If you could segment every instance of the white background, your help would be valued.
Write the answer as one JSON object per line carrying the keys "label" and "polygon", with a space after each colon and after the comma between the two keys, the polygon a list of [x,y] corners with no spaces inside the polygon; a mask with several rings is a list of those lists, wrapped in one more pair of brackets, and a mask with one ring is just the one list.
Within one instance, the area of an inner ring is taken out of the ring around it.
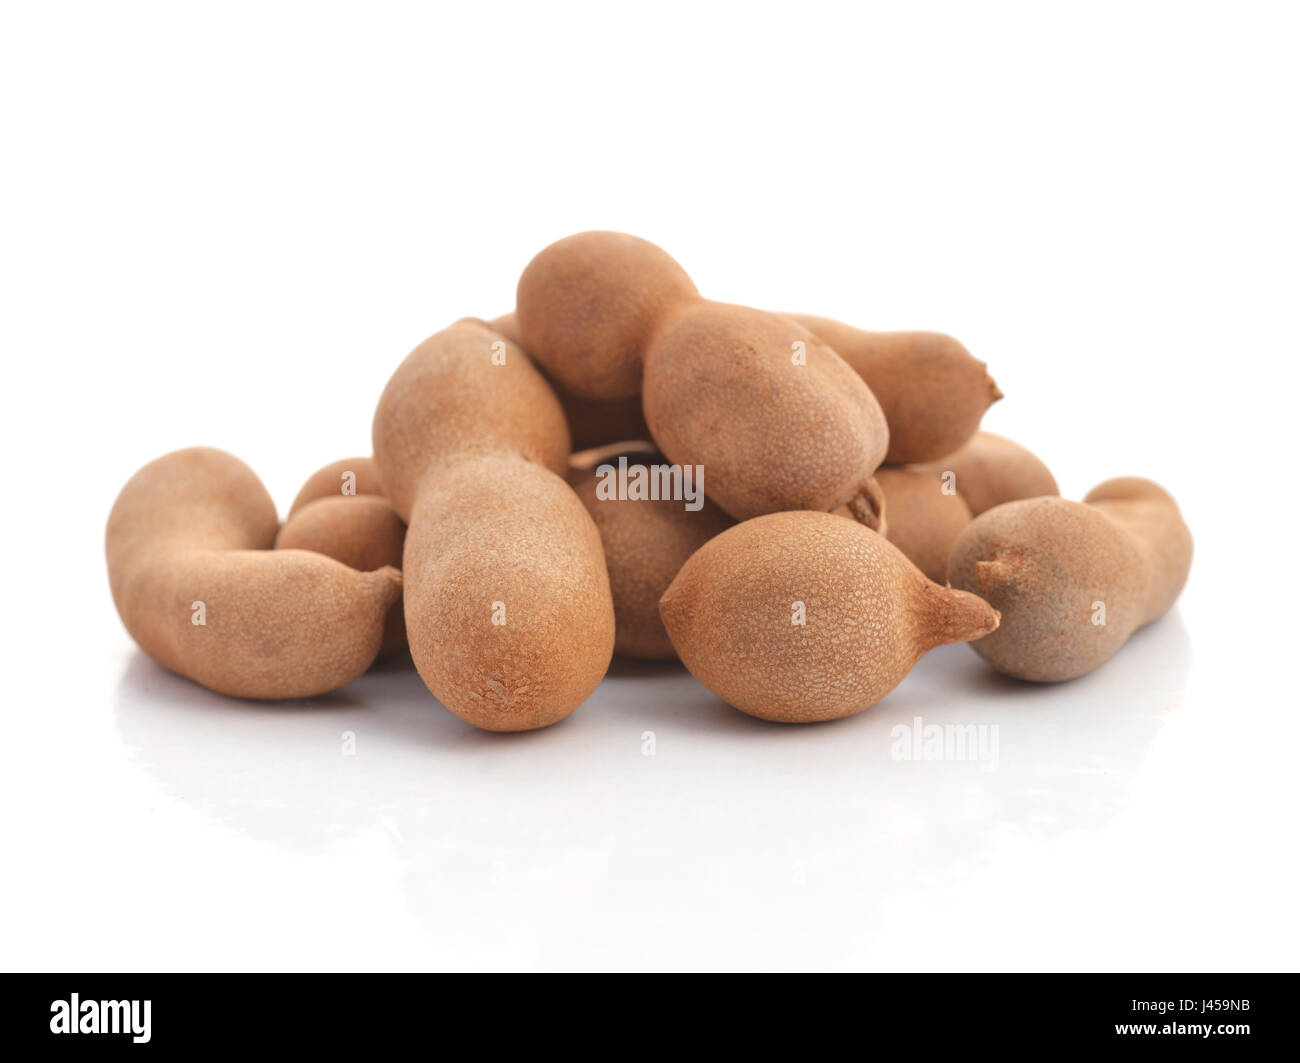
{"label": "white background", "polygon": [[[4,863],[0,963],[13,969],[757,968],[1020,969],[1272,969],[1296,967],[1295,435],[1300,162],[1294,6],[1092,4],[727,5],[7,4],[0,19],[0,340],[6,380]],[[1091,677],[1048,689],[1001,681],[962,645],[935,652],[887,700],[855,719],[806,729],[768,726],[727,708],[679,669],[622,666],[564,725],[519,737],[479,734],[440,708],[412,671],[392,667],[309,704],[260,705],[221,698],[160,670],[137,652],[113,612],[102,561],[102,525],[119,486],[142,463],[181,445],[217,444],[250,461],[285,508],[306,474],[333,458],[368,452],[371,410],[390,372],[416,342],[459,316],[503,313],[528,258],[555,238],[589,227],[630,230],[668,248],[711,298],[832,315],[869,327],[944,329],[988,362],[1006,396],[984,423],[1037,449],[1072,498],[1113,474],[1147,474],[1174,491],[1197,540],[1197,559],[1179,607]],[[889,729],[914,719],[998,727],[999,766],[893,760]],[[357,733],[357,756],[340,755],[342,731]]]}

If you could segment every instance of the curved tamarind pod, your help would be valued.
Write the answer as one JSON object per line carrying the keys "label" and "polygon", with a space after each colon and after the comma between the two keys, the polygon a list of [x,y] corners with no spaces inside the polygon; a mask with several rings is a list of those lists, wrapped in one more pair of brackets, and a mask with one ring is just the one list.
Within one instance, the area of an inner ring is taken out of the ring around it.
{"label": "curved tamarind pod", "polygon": [[[291,514],[276,538],[275,548],[307,550],[323,554],[359,571],[370,571],[387,566],[400,569],[406,529],[389,502],[375,493],[321,497],[307,503]],[[400,599],[389,609],[378,659],[390,658],[405,651],[407,646],[403,604]]]}
{"label": "curved tamarind pod", "polygon": [[564,719],[594,690],[608,667],[615,641],[613,608],[599,535],[589,515],[563,478],[571,445],[559,401],[521,349],[479,320],[461,320],[420,344],[396,370],[379,401],[373,425],[374,454],[394,509],[408,524],[403,560],[407,636],[415,664],[430,691],[450,710],[478,727],[498,731],[532,730]]}
{"label": "curved tamarind pod", "polygon": [[975,434],[985,410],[1003,396],[983,362],[976,360],[960,342],[945,334],[920,331],[868,332],[825,317],[800,314],[790,315],[833,348],[865,380],[882,407],[889,429],[889,448],[884,461],[893,465],[931,461],[958,450]]}
{"label": "curved tamarind pod", "polygon": [[367,670],[380,648],[385,615],[401,593],[401,573],[389,567],[362,573],[322,555],[298,550],[271,550],[278,529],[274,503],[253,471],[232,455],[212,448],[191,448],[167,454],[140,469],[122,489],[108,518],[106,552],[111,590],[120,617],[140,648],[161,665],[218,692],[249,698],[272,699],[307,697],[341,687]]}
{"label": "curved tamarind pod", "polygon": [[643,412],[653,440],[671,463],[704,467],[709,497],[740,521],[764,513],[797,509],[832,510],[846,504],[856,519],[874,528],[880,524],[880,495],[872,476],[888,449],[888,428],[878,402],[862,379],[826,344],[789,317],[704,300],[680,266],[659,247],[627,234],[585,231],[544,248],[526,267],[518,284],[516,317],[523,342],[549,376],[577,395],[614,401],[641,393]]}
{"label": "curved tamarind pod", "polygon": [[1086,674],[1112,657],[1136,630],[1162,616],[1171,607],[1188,578],[1193,550],[1191,536],[1172,497],[1154,482],[1137,478],[1121,478],[1100,484],[1080,503],[1049,496],[1010,502],[991,509],[973,521],[954,544],[948,569],[952,584],[987,598],[1004,616],[998,632],[972,647],[998,671],[1021,679],[1043,682],[1068,680]]}

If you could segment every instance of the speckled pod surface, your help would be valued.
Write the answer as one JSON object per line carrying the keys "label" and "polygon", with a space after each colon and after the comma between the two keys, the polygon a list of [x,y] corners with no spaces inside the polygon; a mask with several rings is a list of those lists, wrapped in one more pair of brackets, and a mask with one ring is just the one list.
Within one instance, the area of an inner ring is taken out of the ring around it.
{"label": "speckled pod surface", "polygon": [[1059,495],[1059,489],[1051,472],[1041,460],[1026,448],[1004,437],[987,432],[980,432],[956,452],[938,461],[911,467],[917,471],[942,475],[950,473],[958,494],[967,502],[973,516],[978,516],[987,510],[1005,502],[1050,495]]}
{"label": "speckled pod surface", "polygon": [[1000,629],[972,647],[998,671],[1021,679],[1044,682],[1068,680],[1085,674],[1111,658],[1137,629],[1159,618],[1171,607],[1188,578],[1193,541],[1174,501],[1158,484],[1138,478],[1120,478],[1099,485],[1080,503],[1049,496],[1011,502],[992,508],[972,522],[955,543],[948,568],[952,584],[987,598],[1003,615]]}
{"label": "speckled pod surface", "polygon": [[908,468],[883,467],[877,471],[876,478],[884,497],[888,520],[885,536],[932,581],[947,584],[948,557],[953,544],[972,518],[968,505],[956,492],[946,493],[941,476]]}
{"label": "speckled pod surface", "polygon": [[[672,462],[704,466],[706,492],[738,521],[772,512],[802,509],[829,511],[847,502],[855,517],[874,527],[880,521],[880,495],[872,475],[886,454],[888,435],[878,403],[856,374],[836,353],[793,320],[743,307],[699,301],[684,308],[664,322],[646,356],[643,404],[652,437]],[[790,364],[796,348],[807,363]]]}
{"label": "speckled pod surface", "polygon": [[108,518],[106,550],[111,591],[120,616],[140,648],[158,663],[215,691],[244,698],[275,699],[306,697],[337,689],[366,671],[380,649],[386,612],[401,595],[401,575],[391,567],[363,573],[315,552],[271,549],[277,533],[277,514],[268,492],[249,467],[229,453],[209,448],[191,448],[170,453],[144,466],[123,487]]}
{"label": "speckled pod surface", "polygon": [[634,396],[642,390],[642,363],[654,332],[677,308],[701,299],[693,281],[670,255],[648,241],[621,232],[591,231],[567,236],[539,252],[523,271],[517,288],[516,317],[522,342],[541,366],[569,391],[588,398],[612,400]]}
{"label": "speckled pod surface", "polygon": [[919,331],[870,332],[824,317],[800,314],[791,316],[832,348],[863,378],[879,402],[889,427],[889,448],[884,460],[893,465],[931,461],[956,451],[974,435],[988,406],[1003,396],[983,362],[976,360],[958,340],[940,333]]}
{"label": "speckled pod surface", "polygon": [[[276,538],[275,548],[307,550],[323,554],[359,571],[370,571],[387,566],[401,569],[405,527],[387,499],[375,494],[321,496],[306,503],[290,515]],[[390,609],[386,620],[379,658],[389,658],[407,649],[403,604],[400,598]]]}
{"label": "speckled pod surface", "polygon": [[[561,404],[568,424],[573,450],[578,451],[633,440],[649,440],[650,433],[644,419],[640,394],[612,400],[587,398],[571,392],[549,376],[548,381]],[[518,331],[516,318],[513,312],[491,320],[488,326],[519,346],[524,347]]]}
{"label": "speckled pod surface", "polygon": [[479,727],[497,731],[533,730],[564,718],[594,690],[608,667],[614,644],[614,615],[600,538],[590,516],[563,478],[570,446],[564,414],[555,395],[521,349],[479,320],[462,320],[423,342],[397,369],[379,401],[373,428],[375,458],[389,499],[408,524],[403,560],[407,635],[416,667],[434,695],[451,711]]}
{"label": "speckled pod surface", "polygon": [[[731,518],[707,498],[699,510],[688,510],[682,501],[600,497],[600,476],[594,467],[575,477],[577,494],[594,520],[601,537],[613,599],[616,627],[615,654],[641,660],[674,660],[677,656],[659,613],[659,601],[685,562],[705,543],[735,523]],[[638,455],[638,462],[662,460],[659,456]]]}
{"label": "speckled pod surface", "polygon": [[332,497],[349,497],[355,495],[372,495],[383,496],[384,492],[372,457],[352,457],[332,462],[313,473],[304,484],[288,510],[290,517],[307,504],[318,499]]}
{"label": "speckled pod surface", "polygon": [[797,512],[767,515],[737,525],[704,544],[683,566],[661,601],[661,614],[678,655],[696,678],[725,701],[751,715],[778,722],[814,722],[846,717],[872,706],[899,684],[922,655],[941,644],[980,638],[997,627],[997,612],[976,595],[942,587],[927,579],[897,548],[875,532],[833,514]]}
{"label": "speckled pod surface", "polygon": [[573,393],[596,399],[623,399],[641,392],[644,416],[654,441],[672,464],[704,466],[708,494],[735,519],[792,509],[832,510],[847,504],[858,521],[879,526],[879,496],[872,475],[888,450],[888,429],[879,404],[861,378],[831,348],[789,317],[703,300],[682,268],[661,249],[639,238],[617,233],[587,231],[564,239],[541,251],[523,271],[517,291],[517,321],[523,343],[549,375]]}

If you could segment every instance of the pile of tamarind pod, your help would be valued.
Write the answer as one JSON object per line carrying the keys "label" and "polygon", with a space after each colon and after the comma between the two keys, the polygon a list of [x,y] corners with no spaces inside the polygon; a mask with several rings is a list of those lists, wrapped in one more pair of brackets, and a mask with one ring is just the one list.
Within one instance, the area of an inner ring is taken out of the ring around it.
{"label": "pile of tamarind pod", "polygon": [[984,365],[950,336],[927,332],[868,332],[822,317],[771,312],[705,300],[680,265],[659,247],[627,234],[586,231],[545,247],[521,273],[514,311],[489,321],[465,317],[427,338],[397,366],[373,413],[373,456],[335,460],[309,476],[283,524],[258,477],[236,457],[207,447],[172,452],[143,467],[124,486],[109,516],[105,547],[113,600],[130,635],[154,661],[219,693],[255,699],[304,698],[337,688],[406,648],[430,692],[450,711],[482,729],[517,732],[564,720],[599,685],[614,655],[680,663],[724,701],[760,719],[808,723],[850,716],[883,699],[933,647],[965,641],[999,673],[1039,683],[1072,679],[1095,669],[1173,605],[1189,574],[1193,543],[1175,502],[1158,484],[1131,476],[1102,482],[1079,503],[1062,499],[1049,468],[1024,446],[979,429],[985,410],[1003,396]]}

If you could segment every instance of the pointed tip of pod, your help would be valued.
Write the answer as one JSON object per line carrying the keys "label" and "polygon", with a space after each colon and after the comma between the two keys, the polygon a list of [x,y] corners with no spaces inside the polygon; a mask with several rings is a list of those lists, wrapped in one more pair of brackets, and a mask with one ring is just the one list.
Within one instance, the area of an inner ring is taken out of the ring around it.
{"label": "pointed tip of pod", "polygon": [[1018,578],[1020,567],[1015,558],[999,555],[990,560],[976,562],[974,568],[974,580],[979,589],[991,589],[1014,584]]}
{"label": "pointed tip of pod", "polygon": [[990,634],[1000,626],[1001,613],[980,596],[965,591],[950,589],[949,610],[945,632],[949,637],[945,641],[972,641]]}
{"label": "pointed tip of pod", "polygon": [[985,372],[985,385],[989,398],[989,406],[1006,397],[990,373],[988,372],[986,363],[980,363]]}
{"label": "pointed tip of pod", "polygon": [[937,595],[927,603],[927,649],[952,643],[974,641],[989,635],[1000,626],[1001,614],[980,596],[966,591],[934,584],[931,589]]}
{"label": "pointed tip of pod", "polygon": [[376,602],[384,607],[392,606],[401,598],[403,582],[401,571],[393,566],[387,565],[363,575]]}
{"label": "pointed tip of pod", "polygon": [[1002,615],[1000,611],[989,606],[988,611],[990,615],[986,620],[984,628],[978,637],[989,634],[998,629],[1000,625]]}

